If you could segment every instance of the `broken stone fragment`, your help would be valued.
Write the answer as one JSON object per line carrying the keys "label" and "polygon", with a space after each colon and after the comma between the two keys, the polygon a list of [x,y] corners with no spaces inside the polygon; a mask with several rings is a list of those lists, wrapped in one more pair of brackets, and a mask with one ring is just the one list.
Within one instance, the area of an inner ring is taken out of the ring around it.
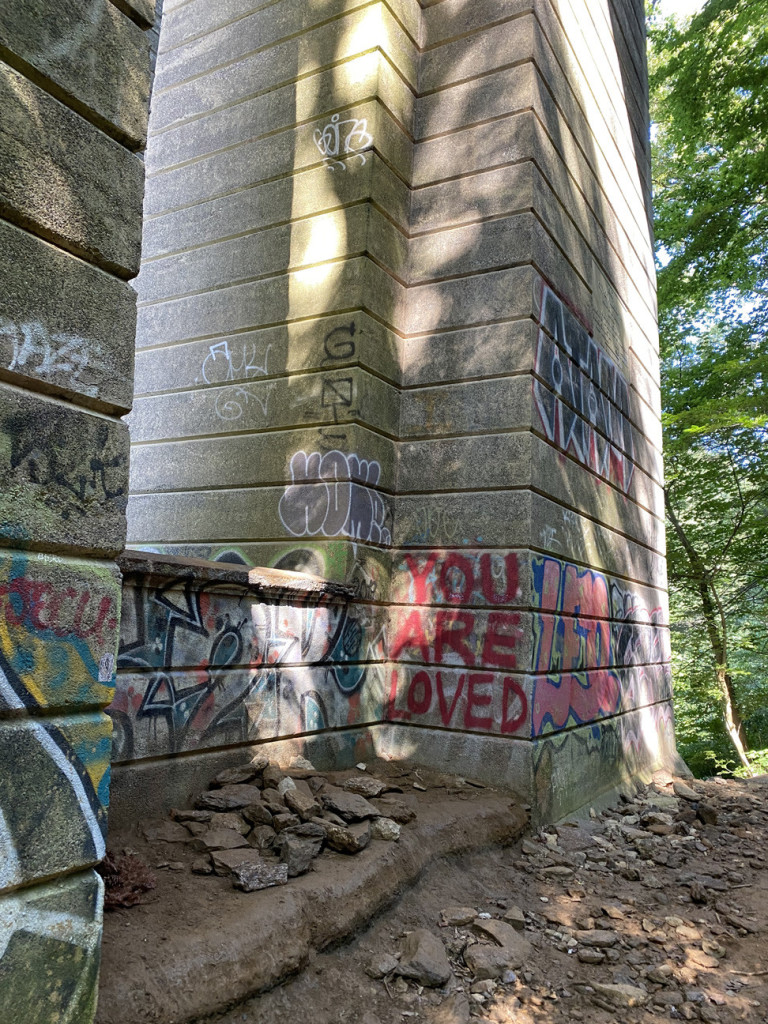
{"label": "broken stone fragment", "polygon": [[485,919],[477,917],[473,922],[473,928],[482,935],[492,938],[499,946],[516,949],[524,943],[528,947],[527,940],[522,939],[518,931],[506,922],[494,919]]}
{"label": "broken stone fragment", "polygon": [[385,784],[374,778],[369,776],[356,776],[346,780],[343,784],[343,789],[349,792],[358,794],[368,799],[378,797],[384,792],[386,788]]}
{"label": "broken stone fragment", "polygon": [[250,830],[250,826],[239,813],[233,812],[212,813],[211,821],[209,826],[211,830],[222,829],[232,829],[244,836]]}
{"label": "broken stone fragment", "polygon": [[295,815],[287,811],[273,815],[272,826],[276,832],[281,832],[285,829],[300,824],[300,819]]}
{"label": "broken stone fragment", "polygon": [[595,948],[610,948],[616,945],[619,939],[617,933],[609,930],[597,930],[592,930],[576,931],[576,938],[581,946],[587,946]]}
{"label": "broken stone fragment", "polygon": [[303,820],[306,821],[320,814],[321,808],[315,798],[310,792],[306,792],[302,789],[295,788],[285,791],[284,796],[286,806]]}
{"label": "broken stone fragment", "polygon": [[203,834],[209,830],[209,826],[200,822],[190,821],[184,823],[184,826],[192,837],[196,837]]}
{"label": "broken stone fragment", "polygon": [[165,821],[156,825],[148,825],[143,828],[143,833],[146,839],[151,842],[161,841],[171,843],[186,842],[190,840],[190,835],[188,830],[180,823],[171,821]]}
{"label": "broken stone fragment", "polygon": [[631,1007],[643,1005],[648,1001],[648,994],[645,990],[629,984],[607,984],[592,982],[591,984],[595,994],[615,1007]]}
{"label": "broken stone fragment", "polygon": [[292,759],[288,770],[294,770],[312,772],[317,771],[311,761],[300,755],[298,755]]}
{"label": "broken stone fragment", "polygon": [[416,929],[407,935],[403,941],[401,958],[396,972],[403,977],[411,979],[426,987],[438,987],[443,985],[451,978],[451,967],[441,941],[427,929]]}
{"label": "broken stone fragment", "polygon": [[525,919],[524,914],[521,908],[515,905],[507,909],[503,916],[503,920],[513,927],[517,931],[522,931],[525,927]]}
{"label": "broken stone fragment", "polygon": [[245,819],[253,825],[271,825],[273,815],[265,805],[259,801],[248,806],[242,809],[242,814]]}
{"label": "broken stone fragment", "polygon": [[369,843],[371,836],[371,829],[368,821],[360,823],[339,826],[329,822],[324,822],[326,842],[330,848],[340,853],[355,854],[364,849]]}
{"label": "broken stone fragment", "polygon": [[204,852],[211,852],[217,850],[232,850],[246,847],[250,845],[247,839],[238,832],[232,829],[213,829],[195,839],[192,844],[194,849]]}
{"label": "broken stone fragment", "polygon": [[605,955],[600,949],[583,947],[577,950],[577,957],[580,962],[593,965],[603,963],[607,957]]}
{"label": "broken stone fragment", "polygon": [[273,815],[286,811],[286,806],[283,797],[279,795],[276,789],[265,789],[262,795],[261,801]]}
{"label": "broken stone fragment", "polygon": [[191,869],[192,873],[203,875],[209,875],[213,873],[213,867],[209,857],[199,857],[192,862]]}
{"label": "broken stone fragment", "polygon": [[470,924],[474,921],[477,916],[475,908],[467,907],[453,906],[443,909],[440,913],[440,920],[439,922],[442,927],[458,927]]}
{"label": "broken stone fragment", "polygon": [[258,801],[261,797],[261,792],[256,786],[244,785],[230,785],[205,793],[198,799],[197,804],[202,809],[214,811],[225,811],[238,810]]}
{"label": "broken stone fragment", "polygon": [[286,794],[290,791],[296,789],[296,782],[290,776],[286,776],[281,779],[276,788],[279,795],[285,799]]}
{"label": "broken stone fragment", "polygon": [[324,806],[338,815],[348,822],[368,819],[382,816],[382,812],[360,795],[335,788],[322,794],[321,798]]}
{"label": "broken stone fragment", "polygon": [[375,805],[381,815],[388,817],[402,825],[412,822],[417,816],[415,811],[403,801],[399,801],[390,797],[384,797],[379,799]]}
{"label": "broken stone fragment", "polygon": [[464,950],[464,961],[476,980],[491,979],[496,980],[502,977],[507,970],[517,970],[522,966],[523,958],[515,955],[514,951],[494,945],[477,943]]}
{"label": "broken stone fragment", "polygon": [[273,847],[277,834],[273,828],[267,825],[256,825],[247,836],[249,844],[256,849],[262,852],[266,852]]}
{"label": "broken stone fragment", "polygon": [[265,788],[272,788],[276,789],[282,780],[286,777],[284,772],[276,765],[269,764],[264,770],[262,774],[263,783]]}
{"label": "broken stone fragment", "polygon": [[288,877],[295,877],[309,871],[313,860],[321,851],[323,838],[307,838],[287,832],[283,832],[278,835],[274,845],[282,861],[286,864]]}
{"label": "broken stone fragment", "polygon": [[173,808],[170,812],[171,818],[178,822],[187,822],[206,823],[210,821],[212,817],[212,812],[207,810],[179,809]]}
{"label": "broken stone fragment", "polygon": [[228,785],[249,783],[257,778],[259,774],[258,768],[252,763],[251,763],[227,769],[219,773],[210,784],[210,788],[220,788]]}
{"label": "broken stone fragment", "polygon": [[675,781],[673,784],[673,790],[675,795],[690,802],[698,802],[701,796],[693,789],[685,783],[680,781]]}
{"label": "broken stone fragment", "polygon": [[718,813],[716,809],[713,805],[700,801],[696,810],[697,816],[704,824],[712,825],[716,825],[718,821]]}
{"label": "broken stone fragment", "polygon": [[399,961],[393,956],[385,953],[386,954],[375,954],[364,968],[366,974],[370,977],[376,980],[380,980],[390,974],[397,969]]}
{"label": "broken stone fragment", "polygon": [[264,859],[259,852],[251,848],[215,851],[211,853],[211,858],[216,874],[226,876],[230,874],[234,868],[244,864],[261,863]]}
{"label": "broken stone fragment", "polygon": [[288,867],[285,863],[278,863],[259,858],[233,867],[232,871],[235,887],[245,892],[251,892],[261,890],[269,887],[286,884],[289,876]]}
{"label": "broken stone fragment", "polygon": [[399,840],[401,832],[401,826],[392,819],[388,818],[375,818],[371,824],[371,838],[379,840],[390,841],[395,841]]}

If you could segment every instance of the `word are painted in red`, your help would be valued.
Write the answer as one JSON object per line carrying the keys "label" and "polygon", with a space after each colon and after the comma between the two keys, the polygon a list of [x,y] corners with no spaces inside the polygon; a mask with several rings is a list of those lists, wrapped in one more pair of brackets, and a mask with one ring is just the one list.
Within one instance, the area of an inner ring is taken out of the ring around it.
{"label": "word are painted in red", "polygon": [[519,613],[505,612],[477,613],[469,611],[436,611],[422,609],[411,611],[397,629],[391,648],[391,657],[396,660],[403,655],[411,661],[416,653],[427,664],[439,664],[458,661],[469,667],[481,666],[507,668],[516,668],[515,650],[521,633],[519,628],[520,618]]}

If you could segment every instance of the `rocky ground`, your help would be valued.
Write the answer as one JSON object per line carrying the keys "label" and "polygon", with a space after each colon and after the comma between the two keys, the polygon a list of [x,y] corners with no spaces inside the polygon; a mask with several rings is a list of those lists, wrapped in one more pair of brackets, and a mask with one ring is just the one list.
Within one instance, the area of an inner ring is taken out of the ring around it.
{"label": "rocky ground", "polygon": [[[314,1024],[453,1024],[555,1021],[642,1022],[665,1018],[717,1022],[768,1022],[768,958],[764,950],[768,921],[768,804],[768,779],[689,781],[658,776],[653,784],[602,813],[544,828],[512,845],[433,862],[418,882],[350,943],[314,955],[307,966],[291,980],[218,1016],[205,1018],[208,1024],[283,1024],[308,1016]],[[377,816],[351,823],[342,785],[320,785],[309,775],[299,797],[283,782],[295,818],[276,833],[292,828],[299,843],[317,844],[320,834],[302,835],[299,810],[321,830],[329,820],[338,843],[356,843],[376,825]],[[401,808],[414,785],[433,805],[444,799],[471,799],[482,791],[464,781],[404,773],[398,779],[385,778],[382,809]],[[282,840],[266,854],[270,865],[288,864],[291,843]],[[352,783],[352,789],[376,789],[376,766],[367,766],[366,783]],[[216,853],[200,851],[217,871]],[[398,844],[394,829],[387,842]],[[246,885],[232,872],[234,885]]]}

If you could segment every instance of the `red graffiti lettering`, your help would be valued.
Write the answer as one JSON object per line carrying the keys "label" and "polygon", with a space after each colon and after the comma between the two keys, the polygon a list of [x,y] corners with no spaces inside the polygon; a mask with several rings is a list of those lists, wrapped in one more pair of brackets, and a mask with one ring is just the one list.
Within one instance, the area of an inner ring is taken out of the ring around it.
{"label": "red graffiti lettering", "polygon": [[449,648],[456,652],[466,665],[471,666],[475,665],[475,656],[467,641],[474,629],[474,615],[468,612],[450,612],[438,611],[435,618],[435,639],[434,643],[435,659],[438,663],[442,663],[445,649]]}
{"label": "red graffiti lettering", "polygon": [[[415,674],[411,680],[408,691],[407,698],[407,705],[410,711],[414,714],[425,714],[429,711],[432,701],[432,683],[429,674],[423,670]],[[422,692],[420,696],[416,693],[419,686]]]}
{"label": "red graffiti lettering", "polygon": [[518,575],[518,562],[516,553],[510,551],[505,557],[506,588],[504,593],[498,593],[495,588],[492,569],[492,559],[490,553],[483,554],[480,559],[482,588],[485,598],[493,604],[506,604],[512,601],[517,595],[519,582]]}
{"label": "red graffiti lettering", "polygon": [[467,697],[467,702],[464,719],[465,729],[477,729],[490,730],[494,724],[491,716],[477,717],[474,713],[474,708],[489,707],[492,702],[492,695],[488,693],[476,693],[478,687],[485,686],[493,682],[494,676],[490,673],[474,673],[469,675]]}
{"label": "red graffiti lettering", "polygon": [[436,676],[438,697],[441,717],[444,725],[448,726],[451,722],[458,702],[461,696],[465,682],[465,675],[461,673],[450,707],[446,702],[444,688],[443,673],[438,671]]}
{"label": "red graffiti lettering", "polygon": [[440,575],[440,587],[444,598],[448,603],[459,604],[471,599],[474,586],[474,572],[472,564],[468,558],[456,553],[451,553],[444,560]]}
{"label": "red graffiti lettering", "polygon": [[[506,734],[516,733],[526,720],[528,711],[528,702],[525,693],[519,684],[511,677],[507,676],[504,680],[502,706],[502,712],[501,733]],[[510,698],[516,699],[519,703],[521,711],[513,718],[509,718]]]}
{"label": "red graffiti lettering", "polygon": [[430,657],[430,650],[424,632],[421,612],[413,611],[407,617],[399,629],[393,642],[391,653],[392,658],[396,659],[406,650],[415,648],[419,650],[424,661],[429,663]]}
{"label": "red graffiti lettering", "polygon": [[520,632],[518,628],[520,620],[519,613],[509,613],[493,612],[488,615],[488,624],[483,649],[483,664],[507,668],[515,668],[517,663],[515,653],[509,653],[516,648]]}
{"label": "red graffiti lettering", "polygon": [[438,555],[435,551],[428,555],[424,564],[423,568],[420,568],[414,556],[406,553],[405,560],[413,580],[414,588],[414,603],[418,604],[427,603],[431,600],[427,585],[428,579],[437,561]]}

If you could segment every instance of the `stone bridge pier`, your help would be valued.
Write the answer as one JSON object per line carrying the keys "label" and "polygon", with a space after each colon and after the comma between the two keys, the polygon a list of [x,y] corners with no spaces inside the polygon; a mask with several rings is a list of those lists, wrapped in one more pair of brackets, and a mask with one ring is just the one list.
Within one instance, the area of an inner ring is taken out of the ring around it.
{"label": "stone bridge pier", "polygon": [[371,755],[411,759],[510,786],[544,819],[554,818],[675,757],[669,662],[655,281],[651,230],[647,84],[643,0],[164,0],[21,0],[0,10],[0,77],[5,122],[0,141],[0,829],[0,1019],[88,1023],[93,1017],[101,928],[101,883],[93,869],[104,853],[110,792],[126,814],[147,800],[164,807],[207,773],[255,748],[341,765]]}

